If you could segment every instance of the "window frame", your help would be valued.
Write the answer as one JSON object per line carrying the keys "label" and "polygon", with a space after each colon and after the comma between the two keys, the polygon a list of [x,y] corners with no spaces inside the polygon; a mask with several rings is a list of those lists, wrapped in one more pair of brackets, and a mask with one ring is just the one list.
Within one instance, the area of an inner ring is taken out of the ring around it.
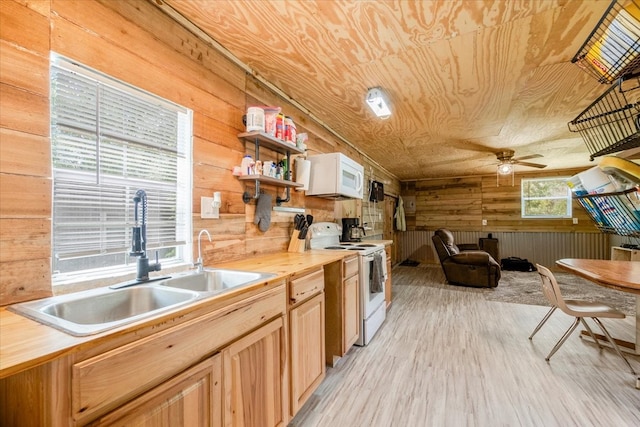
{"label": "window frame", "polygon": [[[169,257],[159,258],[164,268],[170,268],[189,264],[193,261],[192,242],[193,142],[193,111],[168,100],[57,54],[52,51],[50,61],[51,108],[50,113],[51,126],[52,220],[51,241],[52,271],[52,286],[68,285],[81,282],[102,281],[136,273],[136,258],[127,255],[131,242],[132,212],[128,213],[129,207],[121,207],[126,210],[123,242],[125,249],[104,252],[98,242],[90,254],[80,255],[79,258],[100,257],[114,253],[115,265],[91,267],[87,269],[62,272],[56,271],[57,257],[55,210],[56,197],[55,184],[56,176],[87,174],[82,170],[72,170],[56,167],[54,156],[54,130],[58,124],[55,119],[54,90],[54,74],[62,70],[96,82],[96,86],[108,86],[109,91],[116,91],[122,98],[133,97],[141,102],[153,104],[169,112],[176,112],[176,158],[171,161],[176,173],[172,186],[170,181],[148,181],[146,189],[143,178],[127,176],[126,171],[121,175],[112,175],[98,166],[95,172],[97,181],[105,184],[117,182],[127,194],[141,188],[147,190],[156,188],[164,194],[169,194],[174,203],[170,230],[175,234],[175,241],[169,242],[162,240],[157,244],[150,243],[147,247],[147,256],[152,260],[155,256],[155,249],[164,247]],[[138,142],[126,138],[118,142],[129,147]],[[99,220],[101,228],[113,226],[107,222],[103,222],[103,214]],[[174,192],[164,193],[163,187],[175,187]],[[97,184],[94,188],[98,193],[102,187]],[[137,135],[145,136],[145,131],[133,135],[133,139]],[[96,143],[104,137],[95,135]],[[143,158],[148,161],[144,154],[139,154],[139,159]],[[125,205],[131,203],[125,195]],[[100,148],[95,152],[98,160]],[[160,211],[160,218],[167,216]],[[121,256],[124,261],[117,265]],[[96,112],[96,117],[105,117]],[[123,165],[128,164],[126,160],[122,160]],[[101,125],[96,125],[98,133]],[[123,109],[124,114],[131,110]],[[68,258],[75,258],[72,253]]]}
{"label": "window frame", "polygon": [[[539,178],[535,177],[529,178],[522,178],[521,181],[520,193],[521,205],[521,218],[526,219],[566,219],[572,217],[572,195],[571,190],[567,184],[566,189],[566,196],[562,197],[557,196],[543,197],[525,197],[525,192],[524,188],[526,184],[532,181],[538,182],[545,181],[568,181],[570,177],[560,176],[556,177],[547,177]],[[567,204],[567,209],[564,215],[525,215],[526,209],[526,202],[530,200],[566,200]]]}

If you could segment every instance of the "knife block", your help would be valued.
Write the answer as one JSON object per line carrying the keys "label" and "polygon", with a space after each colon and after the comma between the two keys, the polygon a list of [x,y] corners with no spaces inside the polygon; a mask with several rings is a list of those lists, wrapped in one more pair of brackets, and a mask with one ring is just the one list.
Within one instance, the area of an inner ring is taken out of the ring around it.
{"label": "knife block", "polygon": [[288,252],[304,252],[305,250],[306,239],[299,239],[300,230],[294,230],[292,234],[288,249]]}

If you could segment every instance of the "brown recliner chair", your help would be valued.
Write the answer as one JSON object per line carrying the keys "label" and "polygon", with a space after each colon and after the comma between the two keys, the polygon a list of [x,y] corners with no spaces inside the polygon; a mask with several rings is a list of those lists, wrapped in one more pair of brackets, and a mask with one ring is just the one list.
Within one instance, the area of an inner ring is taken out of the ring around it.
{"label": "brown recliner chair", "polygon": [[447,281],[453,285],[457,285],[479,287],[497,287],[501,274],[501,269],[499,263],[486,252],[479,249],[477,245],[473,244],[465,244],[455,245],[453,235],[449,230],[443,229],[437,229],[432,237],[433,242],[437,252]]}

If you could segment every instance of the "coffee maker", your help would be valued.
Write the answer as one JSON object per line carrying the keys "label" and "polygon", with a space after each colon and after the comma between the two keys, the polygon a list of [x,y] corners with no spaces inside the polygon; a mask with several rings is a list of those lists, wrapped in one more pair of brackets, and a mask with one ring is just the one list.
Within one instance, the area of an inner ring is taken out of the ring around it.
{"label": "coffee maker", "polygon": [[359,242],[365,234],[364,228],[359,226],[359,218],[342,218],[342,231],[341,242]]}

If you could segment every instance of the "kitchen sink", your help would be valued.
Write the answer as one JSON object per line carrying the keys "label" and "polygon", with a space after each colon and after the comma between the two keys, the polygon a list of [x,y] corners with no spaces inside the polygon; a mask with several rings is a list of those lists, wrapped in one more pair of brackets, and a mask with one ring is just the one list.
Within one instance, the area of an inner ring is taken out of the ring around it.
{"label": "kitchen sink", "polygon": [[9,309],[25,316],[49,325],[75,336],[84,336],[94,334],[118,327],[169,310],[196,300],[201,294],[183,289],[146,285],[142,284],[120,289],[102,288],[12,305]]}
{"label": "kitchen sink", "polygon": [[200,272],[191,272],[174,276],[166,280],[158,282],[158,286],[188,290],[210,294],[220,293],[229,290],[253,284],[276,276],[275,274],[237,270],[211,268],[213,269],[205,269]]}

